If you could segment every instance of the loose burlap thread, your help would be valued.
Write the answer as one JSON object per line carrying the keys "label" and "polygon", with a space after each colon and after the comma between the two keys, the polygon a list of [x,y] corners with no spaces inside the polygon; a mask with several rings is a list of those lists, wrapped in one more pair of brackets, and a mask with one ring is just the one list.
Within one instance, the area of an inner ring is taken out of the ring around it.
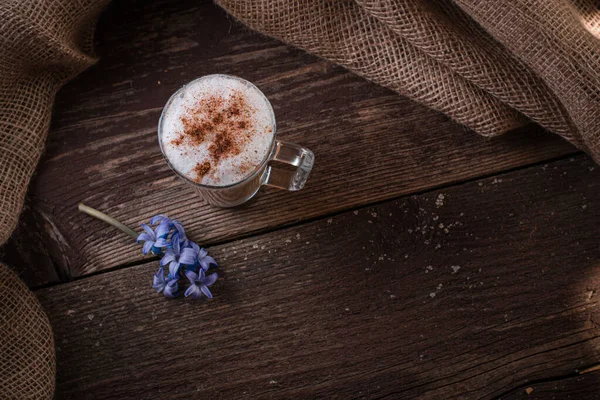
{"label": "loose burlap thread", "polygon": [[0,399],[51,399],[54,393],[56,364],[52,331],[47,318],[37,299],[21,280],[5,265],[0,263]]}

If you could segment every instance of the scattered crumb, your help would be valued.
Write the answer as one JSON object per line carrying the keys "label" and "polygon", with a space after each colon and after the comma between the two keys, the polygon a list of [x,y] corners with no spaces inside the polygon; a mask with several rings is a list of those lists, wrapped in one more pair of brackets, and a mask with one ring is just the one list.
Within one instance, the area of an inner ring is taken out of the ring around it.
{"label": "scattered crumb", "polygon": [[75,312],[74,310],[70,309],[66,311],[66,315],[70,316],[74,314]]}
{"label": "scattered crumb", "polygon": [[452,274],[456,274],[459,271],[461,267],[457,265],[454,265],[450,267],[452,270]]}
{"label": "scattered crumb", "polygon": [[438,217],[437,215],[432,218],[435,222],[436,221],[439,219],[439,215]]}
{"label": "scattered crumb", "polygon": [[440,290],[443,286],[442,282],[441,284],[440,282],[437,287],[437,290]]}
{"label": "scattered crumb", "polygon": [[306,241],[306,244],[309,245],[310,243],[310,241]]}
{"label": "scattered crumb", "polygon": [[429,294],[430,298],[434,298],[436,295],[436,293],[434,292],[432,292]]}
{"label": "scattered crumb", "polygon": [[478,182],[479,187],[480,186],[483,186],[483,182]]}
{"label": "scattered crumb", "polygon": [[296,235],[296,239],[300,239],[300,235],[298,232]]}
{"label": "scattered crumb", "polygon": [[330,217],[327,221],[328,224],[331,224],[333,221],[332,217],[331,219]]}
{"label": "scattered crumb", "polygon": [[269,384],[275,384],[279,383],[275,380],[271,380],[270,382],[269,380]]}
{"label": "scattered crumb", "polygon": [[264,244],[263,246],[260,247],[261,250],[264,250],[265,248]]}
{"label": "scattered crumb", "polygon": [[594,167],[590,167],[588,168],[590,172],[594,171],[595,168]]}
{"label": "scattered crumb", "polygon": [[428,273],[429,271],[433,271],[433,267],[430,265],[429,264],[426,268],[425,273]]}
{"label": "scattered crumb", "polygon": [[439,228],[444,228],[444,224],[442,223],[440,223],[439,226]]}
{"label": "scattered crumb", "polygon": [[353,215],[358,215],[359,213],[358,209],[357,211],[356,209],[353,213],[355,214]]}
{"label": "scattered crumb", "polygon": [[258,244],[254,244],[252,247],[252,248],[257,249],[259,248],[259,245]]}
{"label": "scattered crumb", "polygon": [[587,205],[582,205],[582,209],[586,209],[587,207]]}
{"label": "scattered crumb", "polygon": [[502,179],[493,178],[495,179],[492,181],[492,184],[502,183]]}
{"label": "scattered crumb", "polygon": [[368,220],[368,223],[371,224],[374,222],[372,220]]}
{"label": "scattered crumb", "polygon": [[529,396],[534,390],[534,389],[530,387],[529,387],[525,389],[525,391]]}
{"label": "scattered crumb", "polygon": [[377,218],[377,215],[379,215],[375,212],[370,212],[370,214],[373,218]]}
{"label": "scattered crumb", "polygon": [[442,247],[441,244],[437,244],[435,247],[435,249],[440,249]]}
{"label": "scattered crumb", "polygon": [[436,206],[440,207],[444,205],[444,201],[445,195],[443,194],[439,194],[436,200]]}
{"label": "scattered crumb", "polygon": [[395,299],[397,297],[395,295],[391,294],[390,297],[391,299]]}
{"label": "scattered crumb", "polygon": [[285,242],[286,243],[291,243],[291,240],[290,239],[286,239]]}
{"label": "scattered crumb", "polygon": [[94,314],[88,314],[87,317],[90,321],[94,319]]}
{"label": "scattered crumb", "polygon": [[345,311],[348,312],[351,310],[349,308],[345,308]]}

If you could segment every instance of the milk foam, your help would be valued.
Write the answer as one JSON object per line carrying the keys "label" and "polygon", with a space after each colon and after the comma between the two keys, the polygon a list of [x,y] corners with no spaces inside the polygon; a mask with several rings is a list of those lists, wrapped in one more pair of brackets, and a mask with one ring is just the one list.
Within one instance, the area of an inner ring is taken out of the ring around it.
{"label": "milk foam", "polygon": [[204,185],[217,186],[226,186],[240,181],[249,176],[265,158],[270,150],[275,132],[275,123],[271,106],[267,99],[256,87],[241,79],[225,75],[211,75],[192,82],[185,86],[173,99],[163,113],[160,130],[161,134],[160,140],[163,151],[173,169],[190,180]]}

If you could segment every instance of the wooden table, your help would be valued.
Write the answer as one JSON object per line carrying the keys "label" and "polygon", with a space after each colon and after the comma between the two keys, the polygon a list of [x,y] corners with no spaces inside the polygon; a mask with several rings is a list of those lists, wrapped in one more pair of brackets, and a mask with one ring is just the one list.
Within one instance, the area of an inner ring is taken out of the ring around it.
{"label": "wooden table", "polygon": [[[4,260],[14,265],[39,297],[54,328],[58,367],[57,398],[220,398],[459,399],[600,398],[600,372],[592,370],[600,361],[600,314],[597,291],[600,286],[600,167],[561,139],[531,126],[495,139],[483,139],[436,112],[364,80],[332,64],[245,29],[207,1],[115,1],[103,17],[97,35],[99,63],[63,89],[58,95],[47,151],[32,184],[20,227],[4,250]],[[295,193],[264,189],[253,202],[237,209],[215,209],[203,203],[167,168],[157,145],[156,128],[161,108],[174,90],[195,77],[216,72],[239,75],[257,84],[273,102],[281,137],[313,149],[317,162],[305,190]],[[158,266],[157,258],[145,257],[129,237],[76,211],[80,200],[135,227],[161,211],[184,222],[190,236],[207,248],[221,265],[213,301],[166,300],[149,286]]]}

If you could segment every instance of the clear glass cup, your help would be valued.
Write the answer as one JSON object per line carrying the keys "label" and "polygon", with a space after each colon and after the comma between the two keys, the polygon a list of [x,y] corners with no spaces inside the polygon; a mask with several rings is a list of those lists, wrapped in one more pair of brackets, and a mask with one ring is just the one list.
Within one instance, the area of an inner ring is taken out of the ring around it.
{"label": "clear glass cup", "polygon": [[[240,205],[251,199],[263,185],[290,191],[297,191],[304,187],[314,163],[314,153],[308,149],[295,144],[282,141],[276,138],[276,130],[275,117],[272,107],[264,94],[253,84],[239,77],[219,74],[227,77],[236,79],[253,88],[265,98],[272,120],[273,132],[270,149],[265,157],[248,176],[241,180],[232,184],[224,186],[215,186],[199,184],[180,174],[169,161],[162,146],[163,118],[175,98],[183,92],[187,86],[203,79],[208,79],[216,75],[204,76],[188,83],[173,94],[164,107],[158,125],[158,140],[163,155],[168,165],[179,177],[192,186],[198,195],[210,204],[219,207],[232,207]],[[270,165],[273,161],[289,165],[296,168],[285,169]]]}

